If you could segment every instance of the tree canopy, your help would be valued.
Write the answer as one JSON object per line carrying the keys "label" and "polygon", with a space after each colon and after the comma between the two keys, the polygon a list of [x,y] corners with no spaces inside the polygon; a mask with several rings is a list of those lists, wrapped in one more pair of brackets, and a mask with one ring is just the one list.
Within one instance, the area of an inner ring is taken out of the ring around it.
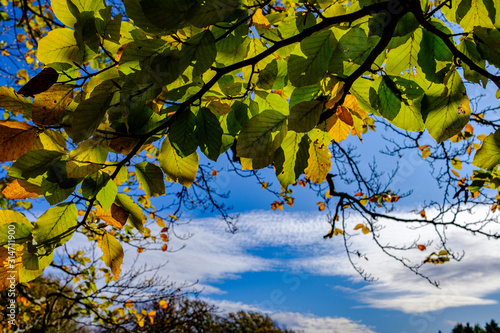
{"label": "tree canopy", "polygon": [[[494,108],[479,111],[470,100],[469,87],[485,89],[495,85],[500,98],[500,8],[491,0],[426,1],[332,0],[124,0],[123,5],[101,0],[4,1],[2,6],[13,6],[0,12],[3,25],[15,21],[1,45],[3,56],[23,61],[16,73],[2,71],[12,84],[0,88],[0,106],[5,110],[0,125],[0,161],[5,164],[1,186],[0,235],[0,289],[8,289],[7,271],[16,271],[16,283],[33,281],[53,262],[54,251],[69,241],[75,232],[83,233],[102,250],[102,260],[109,270],[110,278],[118,281],[124,256],[122,243],[141,238],[167,250],[169,226],[177,221],[183,208],[201,207],[215,210],[233,227],[233,219],[210,184],[218,174],[202,161],[228,158],[238,173],[254,176],[264,189],[272,191],[256,170],[273,167],[281,188],[271,209],[283,209],[284,204],[294,205],[293,185],[308,186],[322,197],[317,208],[327,211],[331,229],[324,237],[345,236],[348,228],[343,213],[350,210],[362,216],[365,222],[350,228],[370,236],[387,253],[419,275],[420,265],[459,259],[442,240],[441,249],[423,258],[421,263],[412,267],[379,240],[378,220],[384,218],[405,223],[433,224],[441,236],[449,226],[500,239],[499,232],[488,226],[498,223],[496,213],[500,199],[500,131]],[[358,169],[356,156],[341,143],[351,134],[361,141],[368,130],[376,131],[376,121],[381,121],[403,139],[388,154],[399,154],[406,149],[417,149],[429,163],[442,163],[445,167],[436,176],[444,189],[443,200],[417,209],[415,218],[400,218],[389,210],[402,196],[388,183],[382,185],[375,169],[368,177]],[[479,206],[491,207],[491,214],[481,220],[464,224],[455,218],[458,214]],[[23,213],[37,197],[43,197],[51,207],[32,221]],[[351,184],[349,191],[337,191],[333,183],[334,174]],[[170,201],[159,211],[151,202],[151,198],[164,196]],[[463,163],[477,168],[471,176],[460,174]],[[436,141],[434,146],[420,144],[426,132]],[[401,248],[425,250],[426,244],[413,243]],[[363,255],[346,247],[352,261]],[[162,230],[152,235],[151,223],[155,223]]]}

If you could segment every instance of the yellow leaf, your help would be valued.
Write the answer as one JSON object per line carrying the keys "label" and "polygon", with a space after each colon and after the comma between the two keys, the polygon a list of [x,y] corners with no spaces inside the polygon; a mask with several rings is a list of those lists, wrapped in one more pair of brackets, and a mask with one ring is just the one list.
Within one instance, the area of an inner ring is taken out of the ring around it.
{"label": "yellow leaf", "polygon": [[256,28],[261,29],[269,29],[271,26],[269,20],[263,15],[262,10],[261,8],[258,8],[253,16],[253,22]]}
{"label": "yellow leaf", "polygon": [[329,134],[331,138],[337,142],[340,142],[346,139],[350,133],[351,127],[343,121],[342,122],[336,114],[329,118],[329,119],[327,123],[328,134]]}
{"label": "yellow leaf", "polygon": [[360,229],[364,227],[364,225],[360,223],[361,224],[357,224],[354,228],[354,230],[356,230]]}
{"label": "yellow leaf", "polygon": [[452,166],[456,169],[461,170],[462,168],[462,162],[457,158],[453,158],[451,161]]}
{"label": "yellow leaf", "polygon": [[159,304],[162,309],[166,309],[168,306],[168,302],[164,300],[160,300],[159,303]]}
{"label": "yellow leaf", "polygon": [[174,215],[168,215],[168,217],[174,220],[178,220],[178,218]]}
{"label": "yellow leaf", "polygon": [[121,270],[121,265],[123,261],[124,256],[124,252],[122,247],[119,241],[115,237],[106,232],[98,242],[98,244],[101,249],[103,253],[102,259],[106,265],[110,268],[113,275],[113,279],[116,281],[119,277]]}
{"label": "yellow leaf", "polygon": [[330,109],[334,108],[336,104],[341,98],[343,96],[344,90],[343,88],[345,83],[342,81],[338,81],[333,87],[331,91],[331,95],[330,100],[325,104],[326,108]]}
{"label": "yellow leaf", "polygon": [[163,219],[159,217],[156,217],[156,222],[158,226],[162,228],[165,227],[165,223]]}
{"label": "yellow leaf", "polygon": [[344,231],[342,229],[336,228],[335,228],[333,232],[334,235],[338,235],[339,234],[344,235]]}
{"label": "yellow leaf", "polygon": [[354,95],[348,94],[347,96],[346,94],[344,101],[342,105],[347,108],[348,108],[351,113],[353,113],[361,119],[363,120],[369,118],[369,117],[368,113],[359,106]]}
{"label": "yellow leaf", "polygon": [[424,159],[430,156],[431,152],[431,149],[427,147],[428,148],[424,148],[422,151],[422,158]]}
{"label": "yellow leaf", "polygon": [[455,170],[451,170],[454,175],[459,178],[460,177],[458,172]]}
{"label": "yellow leaf", "polygon": [[481,134],[476,137],[476,138],[481,141],[485,141],[483,140],[488,136],[485,134]]}

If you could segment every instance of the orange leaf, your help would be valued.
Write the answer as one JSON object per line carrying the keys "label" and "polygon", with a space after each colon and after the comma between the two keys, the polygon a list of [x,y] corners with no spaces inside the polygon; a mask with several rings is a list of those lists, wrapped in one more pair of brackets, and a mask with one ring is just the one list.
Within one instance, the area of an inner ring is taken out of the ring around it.
{"label": "orange leaf", "polygon": [[117,228],[122,228],[128,219],[129,213],[121,207],[113,203],[111,207],[109,212],[104,211],[101,206],[97,206],[96,217],[97,217],[103,220],[107,223]]}
{"label": "orange leaf", "polygon": [[26,123],[15,121],[0,121],[0,162],[12,161],[17,159],[32,149],[33,145],[37,138],[37,128]]}
{"label": "orange leaf", "polygon": [[162,250],[164,253],[167,249],[167,244],[164,244],[161,249],[162,249]]}
{"label": "orange leaf", "polygon": [[418,148],[422,151],[430,146],[428,145],[421,145],[423,146],[418,146]]}
{"label": "orange leaf", "polygon": [[358,192],[353,195],[355,196],[362,196],[363,194],[363,192]]}
{"label": "orange leaf", "polygon": [[134,307],[134,303],[133,300],[127,300],[129,301],[125,302],[124,307],[127,308],[132,308]]}
{"label": "orange leaf", "polygon": [[425,210],[421,210],[420,213],[420,215],[421,217],[426,219],[426,215]]}
{"label": "orange leaf", "polygon": [[213,177],[217,176],[218,172],[217,170],[212,170],[212,173],[211,173]]}
{"label": "orange leaf", "polygon": [[425,251],[426,250],[426,246],[424,245],[417,245],[417,248],[421,251]]}
{"label": "orange leaf", "polygon": [[3,189],[2,193],[8,200],[34,198],[42,195],[41,188],[38,186],[30,183],[24,180],[15,179]]}
{"label": "orange leaf", "polygon": [[470,133],[472,136],[473,132],[473,127],[469,124],[468,123],[465,127],[464,131]]}

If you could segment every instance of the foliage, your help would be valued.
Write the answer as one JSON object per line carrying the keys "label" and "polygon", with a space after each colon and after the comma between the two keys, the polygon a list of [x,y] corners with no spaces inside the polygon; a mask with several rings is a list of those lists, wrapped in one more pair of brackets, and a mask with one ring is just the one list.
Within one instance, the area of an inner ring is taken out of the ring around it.
{"label": "foliage", "polygon": [[[12,2],[12,12],[2,11],[2,22],[15,21],[12,29],[24,29],[2,43],[2,54],[25,60],[26,67],[15,72],[16,79],[11,86],[0,87],[0,107],[6,110],[0,123],[0,158],[7,172],[2,182],[1,259],[0,277],[9,269],[16,271],[16,282],[25,283],[37,277],[51,264],[54,251],[69,241],[75,232],[82,233],[102,250],[102,260],[109,268],[109,278],[117,281],[122,272],[123,244],[141,240],[167,251],[169,225],[178,220],[182,207],[217,210],[234,231],[234,221],[210,184],[218,173],[203,162],[228,156],[237,173],[254,175],[263,188],[277,194],[272,209],[294,204],[293,185],[307,186],[320,195],[319,211],[327,209],[331,230],[325,237],[342,236],[352,263],[364,277],[368,278],[350,255],[365,256],[347,247],[348,230],[370,236],[383,251],[420,276],[419,268],[426,263],[440,264],[461,258],[446,246],[445,228],[452,226],[499,239],[499,233],[484,226],[498,222],[495,213],[500,202],[498,169],[500,148],[499,123],[493,115],[494,109],[476,111],[464,82],[480,89],[494,85],[500,89],[500,76],[494,74],[500,67],[500,20],[495,3],[487,0],[457,1],[397,1],[359,0],[355,1],[249,0],[125,0],[123,7],[97,0],[74,1],[53,0],[50,5],[37,1]],[[392,206],[404,195],[382,183],[375,165],[368,177],[361,172],[354,152],[342,143],[350,134],[362,141],[369,130],[375,130],[377,121],[403,139],[394,141],[389,154],[397,155],[408,149],[418,149],[431,166],[442,162],[445,170],[434,175],[445,191],[442,204],[433,203],[415,210],[418,217],[406,219],[390,214]],[[398,222],[434,225],[441,240],[440,248],[412,267],[397,250],[426,249],[426,245],[415,242],[399,247],[381,244],[379,220],[384,218]],[[493,214],[480,221],[460,224],[455,216],[474,207],[490,206]],[[20,211],[42,196],[51,208],[31,222]],[[255,171],[273,166],[282,191],[274,191]],[[343,192],[335,188],[331,168],[352,187]],[[346,211],[357,212],[365,222],[351,227],[344,217]],[[151,202],[151,197],[172,195],[172,200],[158,210]],[[478,167],[471,178],[459,173],[464,163]],[[421,145],[424,130],[435,140],[436,145]],[[42,62],[45,69],[31,78],[26,68],[38,69]],[[4,232],[12,224],[16,230],[15,242]],[[475,135],[472,123],[483,127]],[[16,92],[12,87],[28,83]]]}
{"label": "foliage", "polygon": [[[294,333],[295,331],[284,328],[280,328],[273,322],[269,316],[254,312],[240,311],[236,313],[222,314],[215,306],[211,305],[200,299],[178,298],[170,298],[167,302],[150,304],[141,310],[144,316],[144,321],[134,322],[131,331],[136,332],[206,332],[221,333],[223,332],[232,333],[254,332],[259,333]],[[121,332],[119,329],[110,332]]]}
{"label": "foliage", "polygon": [[490,321],[492,322],[486,324],[484,329],[482,328],[477,324],[473,327],[472,328],[468,322],[465,326],[460,323],[455,326],[452,330],[452,333],[496,333],[500,332],[500,328],[499,328],[497,323],[493,320]]}
{"label": "foliage", "polygon": [[[71,298],[74,297],[74,291],[68,286],[63,286],[53,277],[39,277],[25,286],[19,285],[19,294],[16,299],[19,309],[20,316],[18,323],[18,330],[25,332],[38,332],[57,333],[63,331],[70,332],[78,331],[83,333],[87,331],[72,320],[79,316],[73,305]],[[0,311],[5,314],[8,303],[7,290],[1,291],[0,306]],[[7,327],[6,322],[0,321],[3,327]]]}

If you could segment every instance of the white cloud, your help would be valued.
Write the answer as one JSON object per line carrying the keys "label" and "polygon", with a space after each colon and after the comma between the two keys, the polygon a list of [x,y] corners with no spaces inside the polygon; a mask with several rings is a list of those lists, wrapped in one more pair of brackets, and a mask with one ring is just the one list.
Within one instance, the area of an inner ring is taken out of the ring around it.
{"label": "white cloud", "polygon": [[[184,241],[172,236],[169,245],[170,250],[186,246],[180,251],[171,253],[145,251],[138,259],[151,265],[168,262],[161,272],[162,276],[178,282],[199,282],[198,287],[204,288],[204,295],[225,292],[211,282],[237,278],[245,272],[300,270],[312,275],[341,276],[353,281],[362,281],[348,262],[340,235],[326,240],[321,237],[329,231],[329,225],[322,214],[294,214],[267,211],[244,213],[240,218],[238,234],[227,233],[225,223],[217,219],[198,219],[189,224],[176,226],[175,231],[178,235],[191,233],[192,237]],[[494,304],[498,302],[488,296],[500,291],[499,277],[500,241],[488,241],[485,237],[475,236],[457,229],[449,228],[446,233],[452,249],[467,252],[461,261],[437,265],[427,264],[422,272],[441,282],[441,289],[437,289],[383,253],[375,246],[370,234],[366,235],[350,231],[359,235],[350,239],[349,243],[369,259],[355,258],[367,272],[379,278],[377,282],[365,285],[358,289],[349,289],[357,301],[368,307],[399,310],[408,313],[419,313],[469,305]],[[411,243],[419,236],[419,244],[434,241],[425,252],[414,250],[403,252],[409,263],[420,262],[433,251],[437,249],[438,240],[432,228],[410,229],[405,225],[390,221],[380,223],[386,228],[380,231],[382,243]],[[131,249],[126,255],[124,269],[135,261],[135,250]],[[361,221],[352,215],[348,221],[348,230]],[[480,219],[479,212],[466,218],[469,222],[473,217]]]}
{"label": "white cloud", "polygon": [[258,307],[239,302],[235,302],[224,300],[220,301],[216,301],[209,298],[202,299],[217,306],[222,312],[236,312],[241,310],[266,313],[277,323],[281,326],[291,329],[304,331],[306,333],[375,333],[370,327],[356,321],[341,317],[322,317],[309,314],[304,314],[293,312],[270,312]]}
{"label": "white cloud", "polygon": [[375,333],[370,327],[358,322],[346,318],[322,317],[315,316],[310,314],[306,315],[298,313],[286,312],[281,312],[272,315],[273,320],[283,324],[288,328],[296,330],[302,330],[308,333]]}
{"label": "white cloud", "polygon": [[[186,248],[170,257],[169,270],[183,276],[195,275],[204,283],[214,279],[235,278],[241,273],[253,271],[301,269],[312,275],[343,276],[356,281],[362,280],[348,262],[341,236],[326,241],[321,237],[329,230],[324,215],[310,213],[305,217],[295,214],[263,212],[252,212],[241,215],[238,233],[234,235],[224,232],[224,223],[214,219],[200,220],[184,227],[195,235],[186,242]],[[367,272],[377,276],[379,280],[354,291],[357,299],[368,307],[399,310],[408,313],[418,313],[468,305],[496,304],[496,300],[487,297],[500,290],[497,278],[500,274],[498,263],[500,252],[500,242],[450,228],[447,232],[449,243],[454,250],[465,250],[466,254],[460,262],[449,262],[443,265],[428,264],[422,271],[432,279],[440,281],[440,290],[433,286],[381,252],[374,244],[370,234],[351,238],[349,243],[368,257],[368,262],[362,258],[358,261]],[[409,229],[405,226],[391,221],[383,224],[385,228],[380,232],[382,243],[411,243],[420,236],[419,243],[434,242],[426,251],[411,250],[404,253],[409,263],[420,262],[437,247],[438,241],[432,228]],[[268,247],[280,247],[279,258],[266,258],[250,254],[252,249],[264,249]],[[359,222],[355,217],[350,217],[350,228]],[[474,218],[479,219],[477,211]]]}

